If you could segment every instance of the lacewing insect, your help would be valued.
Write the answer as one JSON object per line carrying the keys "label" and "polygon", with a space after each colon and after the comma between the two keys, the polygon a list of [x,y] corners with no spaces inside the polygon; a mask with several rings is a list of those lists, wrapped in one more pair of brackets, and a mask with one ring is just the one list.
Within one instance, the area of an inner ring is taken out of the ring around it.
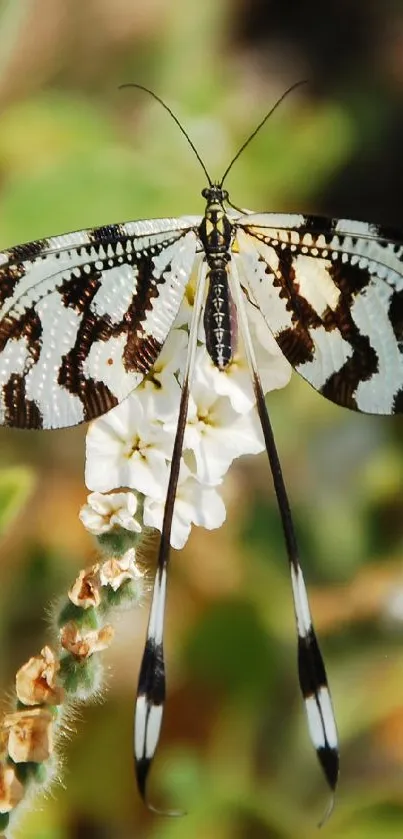
{"label": "lacewing insect", "polygon": [[259,376],[245,308],[245,298],[258,308],[286,358],[301,376],[328,399],[353,410],[376,414],[403,413],[403,234],[366,223],[298,214],[247,213],[234,208],[223,185],[236,159],[286,95],[268,113],[236,154],[219,182],[212,181],[199,154],[172,111],[152,91],[147,91],[169,112],[192,147],[206,175],[208,186],[201,191],[206,203],[203,216],[156,219],[113,224],[18,245],[0,253],[0,422],[22,428],[62,428],[94,419],[124,400],[152,369],[177,315],[196,257],[202,255],[197,285],[146,641],[138,685],[134,745],[138,787],[142,797],[147,800],[147,779],[160,734],[165,696],[163,631],[172,521],[200,321],[204,322],[207,350],[215,366],[222,370],[231,364],[236,342],[234,311],[243,340],[282,521],[291,578],[298,639],[298,672],[312,742],[333,795],[337,784],[339,765],[336,725],[324,665],[312,623],[290,508]]}

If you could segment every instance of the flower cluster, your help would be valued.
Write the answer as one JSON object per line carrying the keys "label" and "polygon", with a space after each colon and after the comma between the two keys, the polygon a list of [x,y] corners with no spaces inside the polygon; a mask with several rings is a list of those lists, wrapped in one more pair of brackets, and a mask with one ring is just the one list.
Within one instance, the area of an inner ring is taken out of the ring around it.
{"label": "flower cluster", "polygon": [[[132,395],[106,415],[92,423],[87,434],[86,449],[86,485],[92,491],[80,513],[81,520],[88,531],[99,538],[100,543],[119,552],[138,543],[143,527],[161,528],[180,398],[181,383],[188,342],[193,278],[174,326],[153,369]],[[264,449],[262,434],[256,417],[254,394],[241,340],[231,364],[223,372],[214,366],[206,350],[204,331],[200,328],[194,375],[192,383],[170,544],[179,550],[187,541],[192,525],[213,529],[222,525],[226,511],[219,489],[233,460],[244,454],[257,454]],[[264,392],[287,385],[291,369],[268,330],[259,311],[247,301],[248,317]]]}
{"label": "flower cluster", "polygon": [[113,639],[113,627],[106,620],[112,608],[132,602],[138,603],[143,591],[142,576],[134,561],[134,552],[129,550],[119,559],[115,558],[106,560],[80,572],[55,618],[58,640],[56,647],[45,646],[40,653],[30,658],[17,672],[15,683],[15,709],[4,716],[0,724],[0,830],[4,831],[0,837],[9,836],[10,821],[19,811],[18,806],[30,790],[47,788],[59,771],[58,743],[65,732],[71,710],[78,701],[85,701],[99,694],[102,681],[102,666],[96,654],[107,648]]}

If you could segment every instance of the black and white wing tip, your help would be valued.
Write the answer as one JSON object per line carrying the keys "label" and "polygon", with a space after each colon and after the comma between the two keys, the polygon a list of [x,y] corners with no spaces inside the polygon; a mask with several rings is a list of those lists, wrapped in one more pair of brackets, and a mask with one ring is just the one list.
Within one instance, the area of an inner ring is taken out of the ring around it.
{"label": "black and white wing tip", "polygon": [[163,647],[163,630],[166,590],[166,570],[157,571],[155,580],[146,642],[140,669],[135,712],[134,739],[134,747],[135,769],[138,789],[141,797],[150,811],[161,815],[174,816],[183,816],[185,811],[177,810],[168,810],[157,808],[149,802],[147,792],[148,777],[159,741],[163,715],[166,691],[165,670]]}
{"label": "black and white wing tip", "polygon": [[149,801],[147,789],[149,775],[157,746],[162,720],[163,706],[156,703],[151,699],[147,699],[145,695],[139,695],[136,704],[135,745],[135,770],[138,790],[142,799],[150,811],[158,815],[173,817],[179,817],[187,814],[183,810],[163,809],[155,806]]}
{"label": "black and white wing tip", "polygon": [[324,663],[312,622],[304,579],[299,564],[291,564],[292,586],[298,633],[298,669],[300,686],[306,709],[310,739],[315,749],[325,777],[332,794],[330,803],[320,823],[321,826],[329,817],[334,807],[334,799],[339,773],[339,757],[337,728]]}
{"label": "black and white wing tip", "polygon": [[331,799],[318,826],[322,826],[330,816],[333,810],[339,774],[339,756],[336,723],[322,657],[313,628],[313,626],[307,636],[298,638],[298,664],[300,684],[302,692],[307,716],[310,739],[315,749],[326,780],[331,792]]}

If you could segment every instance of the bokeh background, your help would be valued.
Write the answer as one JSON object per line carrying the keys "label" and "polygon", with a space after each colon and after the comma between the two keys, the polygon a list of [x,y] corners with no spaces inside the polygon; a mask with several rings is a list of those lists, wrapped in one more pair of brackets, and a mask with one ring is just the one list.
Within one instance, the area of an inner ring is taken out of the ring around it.
{"label": "bokeh background", "polygon": [[[266,211],[308,211],[381,222],[403,229],[403,6],[398,0],[306,0],[46,0],[12,0],[0,4],[0,247],[83,227],[136,218],[201,212],[204,175],[174,124],[157,104],[139,91],[117,89],[130,81],[149,85],[175,109],[202,154],[213,177],[218,176],[246,135],[290,84],[305,78],[310,82],[285,102],[235,166],[227,184],[235,204]],[[133,702],[147,613],[145,608],[119,618],[116,642],[105,657],[108,671],[105,701],[83,710],[65,750],[64,784],[26,815],[19,834],[26,839],[242,839],[302,839],[318,835],[316,825],[327,803],[327,792],[308,740],[297,684],[294,624],[287,565],[268,466],[264,457],[237,462],[225,483],[228,523],[218,532],[195,531],[184,551],[173,556],[167,620],[168,701],[161,747],[152,778],[153,797],[188,810],[187,818],[170,820],[149,815],[139,802],[133,783],[131,744]],[[341,740],[341,781],[335,812],[324,830],[328,839],[401,838],[403,827],[403,419],[358,416],[329,404],[295,376],[289,388],[270,396],[269,403],[297,527],[312,606],[331,681]],[[68,588],[78,569],[94,561],[94,546],[76,518],[85,496],[83,477],[85,428],[40,434],[1,430],[0,677],[5,697],[17,668],[46,642],[48,605]]]}

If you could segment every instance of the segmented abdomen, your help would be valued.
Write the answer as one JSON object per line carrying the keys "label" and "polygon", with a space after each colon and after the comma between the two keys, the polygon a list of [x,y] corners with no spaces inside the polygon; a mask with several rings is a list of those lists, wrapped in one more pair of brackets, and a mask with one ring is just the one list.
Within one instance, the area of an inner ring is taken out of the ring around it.
{"label": "segmented abdomen", "polygon": [[226,267],[211,267],[208,273],[209,285],[205,308],[204,323],[207,350],[215,366],[220,369],[225,369],[231,361],[236,348],[236,339],[237,335],[235,307],[229,289]]}

